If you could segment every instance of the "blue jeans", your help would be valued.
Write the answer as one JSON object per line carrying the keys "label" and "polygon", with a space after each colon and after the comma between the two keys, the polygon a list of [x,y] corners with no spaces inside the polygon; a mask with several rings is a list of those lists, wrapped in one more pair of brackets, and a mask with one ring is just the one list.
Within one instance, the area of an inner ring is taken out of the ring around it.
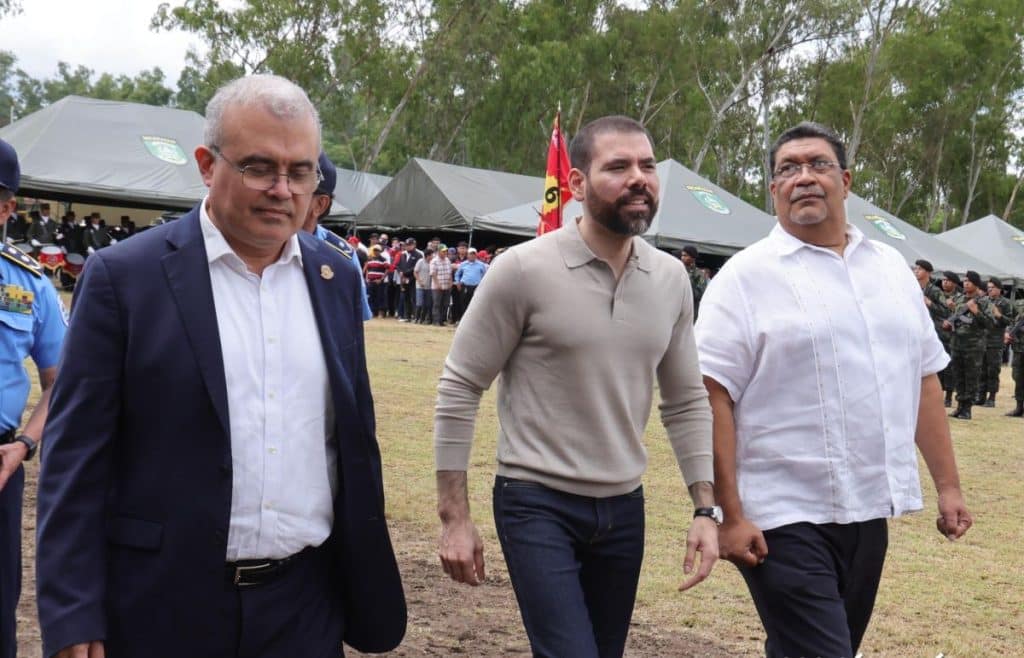
{"label": "blue jeans", "polygon": [[632,613],[644,549],[644,503],[642,486],[627,494],[605,498],[595,498],[560,492],[535,483],[498,476],[494,485],[493,504],[496,527],[520,610],[534,656],[588,658],[622,657]]}

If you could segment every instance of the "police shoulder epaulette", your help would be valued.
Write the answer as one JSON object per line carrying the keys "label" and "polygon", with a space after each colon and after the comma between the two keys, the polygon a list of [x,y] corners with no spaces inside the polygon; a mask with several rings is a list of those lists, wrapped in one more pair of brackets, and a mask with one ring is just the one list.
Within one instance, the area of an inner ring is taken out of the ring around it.
{"label": "police shoulder epaulette", "polygon": [[342,255],[350,260],[353,258],[352,247],[342,240],[337,243],[329,239],[325,239],[324,242]]}
{"label": "police shoulder epaulette", "polygon": [[42,277],[43,274],[41,265],[34,259],[18,249],[9,244],[4,243],[0,249],[0,256],[14,263],[38,277]]}

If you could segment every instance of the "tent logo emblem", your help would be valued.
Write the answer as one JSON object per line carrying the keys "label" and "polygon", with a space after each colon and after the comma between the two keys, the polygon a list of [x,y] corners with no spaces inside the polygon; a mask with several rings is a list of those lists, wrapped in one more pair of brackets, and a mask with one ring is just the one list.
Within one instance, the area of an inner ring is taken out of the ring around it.
{"label": "tent logo emblem", "polygon": [[730,214],[731,212],[727,205],[711,190],[703,187],[697,186],[687,185],[685,186],[698,201],[702,205],[708,209],[716,213],[726,215]]}
{"label": "tent logo emblem", "polygon": [[876,228],[889,237],[898,240],[906,240],[906,236],[901,232],[888,220],[878,215],[865,215],[865,219],[873,223]]}
{"label": "tent logo emblem", "polygon": [[162,161],[176,165],[183,165],[187,164],[188,160],[184,151],[177,142],[173,139],[155,136],[143,135],[141,138],[148,152],[153,156]]}

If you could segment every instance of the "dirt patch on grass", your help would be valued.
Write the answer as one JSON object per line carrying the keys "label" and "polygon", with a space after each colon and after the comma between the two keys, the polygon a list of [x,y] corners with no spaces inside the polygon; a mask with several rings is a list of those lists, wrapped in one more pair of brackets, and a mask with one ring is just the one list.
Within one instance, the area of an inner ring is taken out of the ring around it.
{"label": "dirt patch on grass", "polygon": [[[457,584],[443,574],[438,561],[432,532],[412,523],[392,522],[390,526],[404,583],[409,611],[409,627],[403,644],[388,656],[442,656],[463,655],[477,657],[531,655],[507,573],[499,555],[491,552],[486,582],[476,588]],[[626,656],[668,656],[714,658],[730,658],[736,651],[713,645],[689,635],[681,628],[666,628],[650,623],[639,610],[634,616],[626,651]],[[346,655],[364,655],[349,650]]]}
{"label": "dirt patch on grass", "polygon": [[[404,643],[389,656],[448,656],[459,655],[482,657],[530,654],[511,586],[499,555],[492,555],[487,581],[483,585],[473,588],[453,583],[440,569],[431,532],[409,522],[391,522],[390,527],[403,578],[409,610],[409,625]],[[42,655],[35,600],[34,558],[35,552],[35,512],[37,464],[32,462],[27,470],[23,527],[23,589],[18,611],[19,655],[27,657]],[[735,653],[688,636],[684,630],[660,627],[648,622],[639,611],[634,617],[626,656],[690,656],[706,658],[728,658]],[[356,656],[365,655],[348,649],[345,655]]]}

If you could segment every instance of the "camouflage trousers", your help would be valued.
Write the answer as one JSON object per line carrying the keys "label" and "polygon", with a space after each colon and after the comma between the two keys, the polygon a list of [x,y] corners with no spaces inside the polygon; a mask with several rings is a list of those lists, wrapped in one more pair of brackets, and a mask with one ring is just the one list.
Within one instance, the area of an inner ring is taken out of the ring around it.
{"label": "camouflage trousers", "polygon": [[978,397],[980,399],[988,395],[997,393],[999,389],[999,379],[1002,362],[1003,345],[1001,343],[997,345],[987,345],[984,352],[978,386]]}
{"label": "camouflage trousers", "polygon": [[1019,345],[1014,346],[1011,364],[1013,381],[1015,382],[1014,398],[1018,402],[1024,402],[1024,345]]}
{"label": "camouflage trousers", "polygon": [[[943,391],[952,392],[956,390],[956,379],[952,359],[948,366],[938,373],[938,375]],[[951,354],[950,344],[948,340],[943,340],[942,344],[947,354]]]}
{"label": "camouflage trousers", "polygon": [[984,343],[979,345],[966,347],[954,346],[951,353],[952,359],[951,366],[953,370],[956,384],[957,402],[974,405],[977,397],[977,389],[981,372],[981,367],[984,354]]}

